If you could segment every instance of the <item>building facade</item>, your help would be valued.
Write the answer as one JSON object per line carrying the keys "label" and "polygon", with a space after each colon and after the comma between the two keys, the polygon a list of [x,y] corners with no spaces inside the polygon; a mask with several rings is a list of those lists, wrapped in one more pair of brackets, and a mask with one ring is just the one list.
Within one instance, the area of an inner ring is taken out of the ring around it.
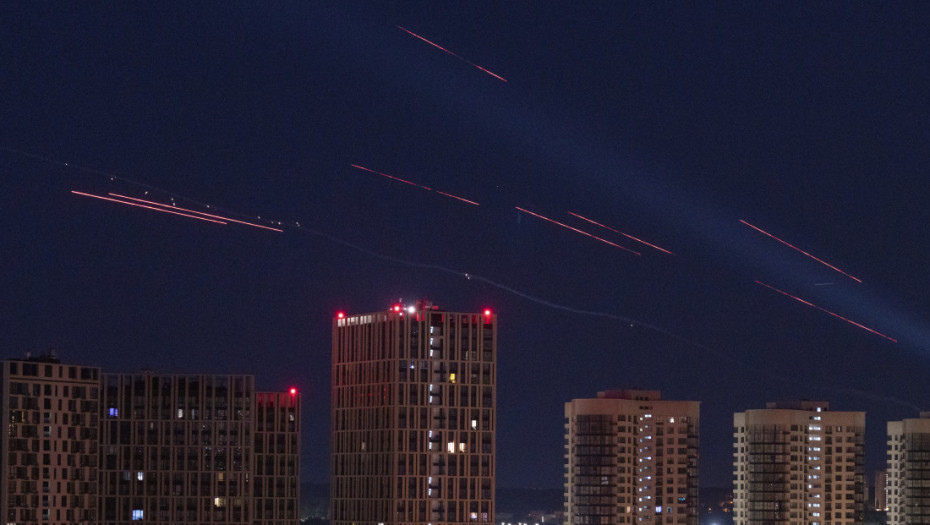
{"label": "building facade", "polygon": [[768,403],[766,409],[750,410],[734,414],[734,521],[736,525],[763,524],[807,525],[850,525],[863,522],[865,506],[864,443],[865,412],[829,412],[829,403],[819,401],[802,401],[785,403]]}
{"label": "building facade", "polygon": [[251,481],[255,498],[255,525],[290,525],[295,523],[299,513],[300,471],[300,398],[296,389],[292,388],[287,392],[257,392],[256,397],[256,426],[254,446],[254,458]]}
{"label": "building facade", "polygon": [[565,404],[566,452],[565,491],[566,525],[651,523],[656,525],[671,524],[698,525],[698,476],[699,402],[662,400],[659,391],[616,390],[600,392],[596,399],[576,399]]}
{"label": "building facade", "polygon": [[920,413],[920,418],[905,419],[901,421],[891,421],[887,423],[888,446],[887,451],[887,491],[888,524],[923,524],[930,523],[930,413]]}
{"label": "building facade", "polygon": [[0,362],[0,394],[2,398],[1,420],[8,423],[7,431],[0,433],[0,506],[3,524],[98,524],[99,384],[100,369],[96,368],[61,364],[52,354],[37,358],[13,359]]}
{"label": "building facade", "polygon": [[108,374],[103,377],[103,430],[101,444],[103,459],[101,471],[103,509],[101,524],[115,525],[133,521],[203,523],[215,521],[240,524],[251,523],[253,511],[248,475],[251,470],[252,446],[255,430],[251,404],[255,395],[252,376],[163,375],[143,372],[139,374]]}
{"label": "building facade", "polygon": [[488,310],[481,313],[448,313],[423,301],[413,306],[396,305],[387,311],[352,316],[338,315],[333,321],[331,522],[336,525],[464,524],[489,523],[494,519],[495,465],[497,318]]}
{"label": "building facade", "polygon": [[300,405],[297,392],[256,392],[252,375],[183,375],[146,372],[137,374],[101,374],[99,368],[62,365],[53,356],[37,360],[10,360],[2,362],[3,417],[10,422],[10,431],[0,436],[0,503],[6,524],[102,524],[149,523],[294,525],[298,523]]}

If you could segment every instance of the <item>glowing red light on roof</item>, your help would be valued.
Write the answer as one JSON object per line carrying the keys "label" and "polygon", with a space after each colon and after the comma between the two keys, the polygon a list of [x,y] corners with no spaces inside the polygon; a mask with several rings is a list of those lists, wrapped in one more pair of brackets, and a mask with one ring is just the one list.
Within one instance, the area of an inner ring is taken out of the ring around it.
{"label": "glowing red light on roof", "polygon": [[492,313],[491,309],[485,309],[484,311],[484,315],[486,316],[490,316]]}
{"label": "glowing red light on roof", "polygon": [[336,315],[338,319],[341,319],[345,318],[345,313],[340,311],[339,313],[338,311]]}
{"label": "glowing red light on roof", "polygon": [[393,311],[396,312],[401,312],[401,305],[397,304],[396,303],[393,307]]}
{"label": "glowing red light on roof", "polygon": [[297,394],[297,390],[295,387],[291,387],[289,390],[290,395],[294,396],[295,395]]}

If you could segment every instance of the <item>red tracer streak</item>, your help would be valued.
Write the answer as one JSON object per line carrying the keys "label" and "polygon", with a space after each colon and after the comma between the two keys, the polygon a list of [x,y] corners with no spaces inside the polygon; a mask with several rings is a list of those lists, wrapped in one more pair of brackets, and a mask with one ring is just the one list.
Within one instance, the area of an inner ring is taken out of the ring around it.
{"label": "red tracer streak", "polygon": [[146,200],[113,193],[109,193],[110,196],[153,205],[169,210],[178,210],[203,216],[255,227],[279,232],[283,232],[283,230],[271,227],[234,219],[222,216],[215,215],[193,210],[171,205]]}
{"label": "red tracer streak", "polygon": [[795,300],[829,314],[853,325],[868,331],[893,342],[898,342],[897,340],[890,337],[870,328],[825,309],[814,304],[769,285],[757,280],[756,283]]}
{"label": "red tracer streak", "polygon": [[219,220],[215,220],[190,214],[173,211],[157,207],[144,205],[103,196],[86,193],[72,190],[73,194],[109,201],[156,211],[178,215],[186,217],[210,222],[220,224],[227,224],[227,223]]}
{"label": "red tracer streak", "polygon": [[418,187],[431,191],[430,187],[423,186],[401,178],[393,176],[364,167],[359,165],[352,164],[349,166],[383,176],[384,177]]}
{"label": "red tracer streak", "polygon": [[459,200],[476,206],[480,206],[479,203],[460,197],[440,191],[438,190],[434,190],[439,194]]}
{"label": "red tracer streak", "polygon": [[840,273],[862,284],[861,280],[820,259],[801,249],[749,223],[744,220],[740,219],[740,222],[749,227],[754,229],[759,232],[774,239],[783,244],[803,254]]}
{"label": "red tracer streak", "polygon": [[519,207],[515,207],[517,210],[534,216],[565,228],[600,241],[607,244],[638,255],[642,255],[640,253],[607,240],[604,239],[578,229],[559,222],[536,213],[524,209]]}
{"label": "red tracer streak", "polygon": [[673,253],[658,246],[654,245],[630,235],[619,231],[580,215],[569,211],[569,214],[586,221],[619,234],[627,237],[633,240],[658,250],[669,254],[674,255]]}
{"label": "red tracer streak", "polygon": [[474,63],[423,37],[401,26],[395,26],[403,31],[437,48],[444,52],[453,56],[486,73],[502,81],[507,82],[506,79]]}

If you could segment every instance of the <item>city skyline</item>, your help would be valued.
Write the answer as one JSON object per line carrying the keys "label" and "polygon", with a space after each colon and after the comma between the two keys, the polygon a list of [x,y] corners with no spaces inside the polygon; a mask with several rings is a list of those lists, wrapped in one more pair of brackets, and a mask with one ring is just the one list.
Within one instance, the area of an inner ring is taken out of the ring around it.
{"label": "city skyline", "polygon": [[456,311],[493,310],[500,318],[498,480],[499,486],[562,486],[561,456],[563,403],[600,389],[643,387],[702,402],[702,484],[725,487],[730,481],[728,437],[733,413],[779,398],[829,399],[834,409],[867,412],[866,472],[884,468],[884,422],[916,417],[929,398],[927,261],[930,255],[926,141],[930,111],[924,92],[930,61],[925,30],[930,8],[922,3],[793,5],[568,3],[407,5],[402,3],[321,1],[306,5],[155,5],[7,4],[0,8],[0,58],[6,66],[0,89],[0,281],[0,345],[10,357],[57,347],[63,360],[113,368],[255,373],[256,387],[274,391],[296,385],[303,397],[302,479],[328,480],[331,321],[337,313],[372,312],[425,298]]}

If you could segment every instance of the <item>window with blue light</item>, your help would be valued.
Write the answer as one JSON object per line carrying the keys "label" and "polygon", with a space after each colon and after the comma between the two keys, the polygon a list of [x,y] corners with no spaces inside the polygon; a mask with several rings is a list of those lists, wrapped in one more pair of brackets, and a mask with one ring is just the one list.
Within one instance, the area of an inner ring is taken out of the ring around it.
{"label": "window with blue light", "polygon": [[132,510],[132,520],[136,521],[137,520],[143,520],[143,510],[139,509],[136,509]]}
{"label": "window with blue light", "polygon": [[118,417],[118,408],[112,407],[110,407],[109,410],[109,416],[112,417]]}

